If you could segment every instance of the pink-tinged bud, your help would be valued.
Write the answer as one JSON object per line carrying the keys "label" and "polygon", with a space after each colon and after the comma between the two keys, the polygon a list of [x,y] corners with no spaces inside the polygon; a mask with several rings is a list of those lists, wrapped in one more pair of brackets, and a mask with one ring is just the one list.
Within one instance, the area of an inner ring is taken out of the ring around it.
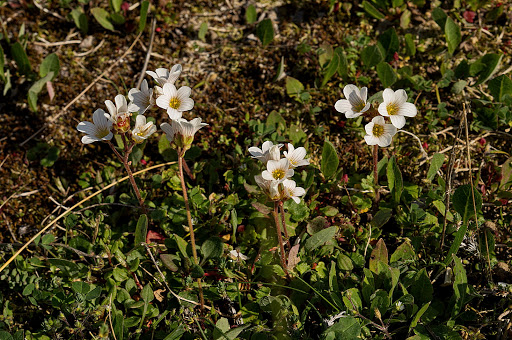
{"label": "pink-tinged bud", "polygon": [[140,163],[144,165],[147,165],[147,161],[146,161],[143,159],[141,159]]}
{"label": "pink-tinged bud", "polygon": [[483,195],[486,195],[486,187],[484,183],[483,185],[481,185],[480,189]]}
{"label": "pink-tinged bud", "polygon": [[486,144],[486,140],[484,138],[480,138],[479,140],[479,144],[482,146],[484,146]]}
{"label": "pink-tinged bud", "polygon": [[154,30],[158,33],[161,32],[161,28],[159,27]]}
{"label": "pink-tinged bud", "polygon": [[502,199],[504,198],[500,199],[501,204],[504,206],[506,206],[508,204],[508,200],[506,199]]}
{"label": "pink-tinged bud", "polygon": [[425,142],[423,144],[422,142],[422,146],[424,149],[428,149],[428,144],[429,143]]}
{"label": "pink-tinged bud", "polygon": [[348,183],[349,179],[348,174],[344,174],[342,177],[342,180],[341,180],[344,185],[346,185]]}
{"label": "pink-tinged bud", "polygon": [[464,19],[469,23],[473,23],[476,16],[476,13],[472,11],[465,11],[463,14]]}
{"label": "pink-tinged bud", "polygon": [[393,56],[393,59],[396,61],[400,60],[399,59],[399,55],[396,51]]}
{"label": "pink-tinged bud", "polygon": [[123,2],[121,6],[121,9],[125,12],[129,10],[130,6],[130,4],[126,2]]}

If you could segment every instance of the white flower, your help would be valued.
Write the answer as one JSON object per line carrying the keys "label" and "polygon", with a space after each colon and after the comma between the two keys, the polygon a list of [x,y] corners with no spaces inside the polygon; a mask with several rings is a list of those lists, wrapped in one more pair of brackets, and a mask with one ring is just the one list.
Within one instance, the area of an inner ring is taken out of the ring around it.
{"label": "white flower", "polygon": [[384,118],[381,116],[375,116],[371,122],[365,125],[365,130],[367,134],[364,138],[368,145],[375,145],[377,144],[381,147],[386,147],[390,145],[392,138],[397,132],[397,128],[391,124],[386,124]]}
{"label": "white flower", "polygon": [[306,165],[309,165],[309,159],[303,159],[306,155],[306,150],[304,147],[300,147],[296,149],[295,150],[294,146],[290,143],[287,144],[288,151],[283,152],[284,156],[288,159],[290,163],[290,167],[293,168]]}
{"label": "white flower", "polygon": [[119,94],[115,98],[115,105],[111,100],[104,101],[110,114],[105,116],[114,124],[114,127],[117,131],[122,133],[128,131],[130,127],[130,119],[131,113],[128,112],[128,107],[126,99],[124,96]]}
{"label": "white flower", "polygon": [[128,108],[128,112],[137,112],[140,114],[144,114],[146,110],[150,109],[155,103],[155,99],[153,97],[153,89],[149,89],[148,85],[147,80],[144,79],[141,85],[141,90],[133,88],[129,91],[128,96],[131,102]]}
{"label": "white flower", "polygon": [[283,199],[287,199],[291,198],[292,199],[298,204],[300,203],[300,198],[298,197],[305,195],[305,190],[301,187],[297,187],[295,181],[287,179],[286,179],[282,182],[283,186],[283,189],[281,194],[282,198]]}
{"label": "white flower", "polygon": [[107,119],[108,114],[101,109],[99,109],[94,112],[93,117],[93,123],[87,121],[81,122],[77,125],[77,130],[81,132],[88,134],[82,137],[81,141],[85,144],[92,143],[96,141],[104,141],[111,140],[114,134],[111,132],[112,126],[112,122]]}
{"label": "white flower", "polygon": [[236,250],[232,250],[229,252],[229,256],[234,260],[236,260],[240,259],[244,261],[245,261],[249,258],[247,256],[243,254]]}
{"label": "white flower", "polygon": [[175,142],[179,147],[183,147],[186,149],[190,148],[195,134],[201,128],[208,125],[207,123],[202,123],[200,118],[196,118],[190,121],[186,121],[188,120],[181,118],[176,120],[172,120],[171,124],[165,123],[159,125],[166,135],[167,139],[171,142]]}
{"label": "white flower", "polygon": [[264,179],[261,175],[256,175],[254,178],[256,182],[258,185],[268,197],[272,200],[279,200],[281,197],[278,187],[278,183],[272,180],[268,180]]}
{"label": "white flower", "polygon": [[267,163],[267,170],[263,171],[262,174],[263,179],[273,181],[277,181],[277,183],[282,183],[286,179],[293,176],[294,170],[290,168],[289,160],[286,158],[278,160],[269,160]]}
{"label": "white flower", "polygon": [[267,141],[262,144],[262,149],[255,147],[250,147],[248,150],[252,156],[252,158],[255,158],[261,161],[265,164],[270,160],[280,160],[280,149],[284,144],[280,144],[274,145],[271,141]]}
{"label": "white flower", "polygon": [[133,140],[137,143],[141,143],[157,130],[157,129],[153,122],[150,122],[146,123],[146,117],[143,115],[139,115],[136,117],[136,121],[134,129],[132,131],[132,136]]}
{"label": "white flower", "polygon": [[371,103],[367,103],[367,88],[363,86],[360,90],[356,85],[349,84],[344,87],[343,92],[346,99],[338,100],[335,104],[335,109],[341,113],[345,113],[346,118],[355,118],[359,116],[369,109]]}
{"label": "white flower", "polygon": [[383,101],[378,108],[378,112],[383,116],[389,116],[392,124],[398,129],[401,129],[405,124],[405,116],[409,117],[413,117],[417,115],[417,110],[414,104],[406,102],[408,97],[406,92],[402,89],[397,90],[396,92],[388,88],[383,91]]}
{"label": "white flower", "polygon": [[156,104],[161,108],[166,109],[170,119],[176,120],[182,117],[182,112],[191,110],[194,105],[194,101],[189,97],[191,93],[191,87],[184,86],[177,90],[173,84],[169,83],[165,83],[162,90],[163,94],[159,96],[156,100]]}
{"label": "white flower", "polygon": [[179,64],[177,64],[172,67],[170,71],[165,68],[159,68],[155,71],[157,72],[149,71],[145,71],[147,72],[145,73],[154,78],[154,80],[161,86],[165,86],[163,85],[167,83],[174,84],[176,80],[179,76],[182,71],[182,66]]}

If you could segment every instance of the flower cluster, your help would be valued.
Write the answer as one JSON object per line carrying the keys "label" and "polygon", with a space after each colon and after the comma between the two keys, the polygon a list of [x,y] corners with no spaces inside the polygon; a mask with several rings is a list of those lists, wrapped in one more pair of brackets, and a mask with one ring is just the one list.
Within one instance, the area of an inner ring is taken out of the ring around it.
{"label": "flower cluster", "polygon": [[93,122],[82,122],[78,124],[77,130],[87,134],[81,139],[84,144],[100,141],[107,141],[112,139],[113,133],[124,134],[130,130],[130,121],[132,113],[138,114],[135,120],[135,125],[131,132],[131,138],[134,143],[141,143],[157,130],[153,122],[147,122],[144,115],[150,110],[157,107],[166,110],[172,124],[165,123],[161,124],[161,128],[166,134],[167,139],[186,151],[191,145],[194,135],[199,129],[209,124],[201,123],[201,118],[196,118],[191,121],[182,118],[183,112],[191,110],[194,106],[194,101],[190,98],[191,88],[186,86],[176,88],[175,83],[182,71],[182,65],[175,65],[169,70],[161,67],[154,72],[147,70],[146,74],[152,77],[157,84],[153,88],[149,88],[147,80],[142,80],[141,89],[132,88],[128,93],[129,105],[124,95],[118,94],[113,102],[109,100],[105,101],[108,113],[101,109],[96,110],[93,115]]}
{"label": "flower cluster", "polygon": [[265,141],[261,148],[255,147],[250,147],[249,151],[253,158],[260,160],[267,168],[259,175],[255,176],[255,180],[258,185],[271,200],[278,201],[284,201],[288,199],[293,199],[298,204],[300,201],[299,197],[304,195],[305,191],[302,187],[298,187],[295,181],[290,178],[294,175],[294,168],[309,164],[309,159],[305,159],[306,151],[304,147],[294,148],[293,144],[287,143],[287,151],[283,152],[284,158],[281,158],[281,154],[280,150],[284,144],[278,144],[274,145],[271,141]]}
{"label": "flower cluster", "polygon": [[[377,111],[381,115],[373,117],[372,121],[365,125],[366,134],[364,138],[368,145],[378,145],[382,147],[390,146],[392,138],[396,133],[400,129],[405,125],[405,117],[413,117],[417,115],[417,110],[414,104],[407,102],[408,97],[406,92],[402,89],[395,91],[388,88],[383,91],[383,101],[379,106]],[[350,84],[345,86],[343,92],[346,99],[338,100],[335,104],[335,109],[341,113],[345,113],[346,118],[354,118],[358,117],[370,109],[371,104],[367,102],[367,88],[364,87],[360,89],[354,85]],[[388,117],[391,124],[387,124],[384,117]]]}

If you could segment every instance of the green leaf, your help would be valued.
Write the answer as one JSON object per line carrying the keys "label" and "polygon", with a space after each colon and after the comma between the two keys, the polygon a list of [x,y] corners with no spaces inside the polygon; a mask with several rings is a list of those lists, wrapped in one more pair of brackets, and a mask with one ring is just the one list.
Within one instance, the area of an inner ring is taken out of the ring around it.
{"label": "green leaf", "polygon": [[364,64],[367,68],[370,68],[377,65],[383,61],[384,61],[385,55],[385,51],[380,47],[376,45],[371,45],[364,48],[361,54],[361,58]]}
{"label": "green leaf", "polygon": [[14,339],[11,335],[11,334],[5,331],[0,331],[0,339],[5,340],[14,340]]}
{"label": "green leaf", "polygon": [[284,57],[282,57],[277,69],[275,77],[274,77],[273,81],[277,81],[280,80],[283,75],[284,69]]}
{"label": "green leaf", "polygon": [[457,231],[455,235],[455,238],[448,252],[444,262],[447,266],[452,260],[452,255],[456,255],[459,248],[466,233],[468,226],[467,224],[463,224]]}
{"label": "green leaf", "polygon": [[22,295],[25,296],[31,295],[35,287],[34,283],[28,283],[30,284],[26,285],[22,292]]}
{"label": "green leaf", "polygon": [[42,78],[46,76],[49,72],[53,72],[54,74],[53,78],[50,80],[53,80],[58,74],[60,70],[60,64],[58,56],[54,53],[52,53],[47,56],[42,62],[40,66],[39,73],[40,77]]}
{"label": "green leaf", "polygon": [[383,47],[385,58],[386,61],[393,61],[394,53],[399,51],[399,43],[398,36],[394,28],[390,28],[381,34],[378,39],[378,43]]}
{"label": "green leaf", "polygon": [[335,339],[354,340],[358,339],[361,332],[361,327],[358,320],[351,316],[345,316],[340,318],[338,322],[329,328],[324,332],[323,339]]}
{"label": "green leaf", "polygon": [[139,24],[138,31],[139,33],[143,31],[146,25],[148,12],[149,12],[149,1],[145,0],[141,2],[141,6]]}
{"label": "green leaf", "polygon": [[256,22],[257,18],[257,14],[255,6],[252,4],[251,4],[247,7],[246,11],[245,16],[247,24],[252,24]]}
{"label": "green leaf", "polygon": [[444,30],[446,23],[447,17],[448,17],[446,13],[441,8],[437,7],[432,11],[431,16],[432,14],[432,19],[438,24],[440,28]]}
{"label": "green leaf", "polygon": [[481,65],[481,69],[478,73],[479,78],[478,79],[474,86],[476,86],[485,82],[496,72],[503,56],[503,54],[490,53],[485,55],[479,59],[476,63]]}
{"label": "green leaf", "polygon": [[467,85],[467,81],[463,80],[460,80],[453,84],[452,89],[452,93],[457,94],[463,93],[462,92],[466,86]]}
{"label": "green leaf", "polygon": [[354,268],[352,260],[346,255],[342,253],[340,253],[337,257],[337,266],[342,270],[346,271],[350,271]]}
{"label": "green leaf", "polygon": [[75,293],[85,296],[90,290],[90,288],[89,284],[83,281],[76,281],[72,283],[72,288]]}
{"label": "green leaf", "polygon": [[416,314],[411,323],[409,329],[411,330],[415,328],[420,320],[421,316],[426,312],[430,305],[430,302],[429,302],[422,306],[422,307]]}
{"label": "green leaf", "polygon": [[325,178],[331,178],[336,172],[338,168],[339,163],[339,159],[335,148],[333,144],[326,140],[324,143],[322,151],[321,167],[321,171]]}
{"label": "green leaf", "polygon": [[108,12],[102,8],[96,7],[95,7],[91,9],[91,12],[100,25],[106,29],[113,31],[114,31],[114,27],[109,18],[110,16]]}
{"label": "green leaf", "polygon": [[40,160],[40,164],[45,167],[50,167],[54,165],[54,164],[57,160],[59,156],[61,151],[58,147],[54,146],[49,148],[47,153],[45,157]]}
{"label": "green leaf", "polygon": [[124,0],[111,0],[113,9],[114,9],[114,12],[119,12],[121,9],[121,5],[123,1]]}
{"label": "green leaf", "polygon": [[403,181],[402,176],[397,164],[394,155],[389,161],[387,167],[387,173],[388,185],[392,196],[395,203],[398,204],[400,200],[403,189]]}
{"label": "green leaf", "polygon": [[404,29],[406,29],[409,27],[411,19],[411,15],[412,13],[407,8],[402,14],[400,17],[400,27]]}
{"label": "green leaf", "polygon": [[419,304],[423,304],[431,301],[433,296],[433,287],[425,268],[423,268],[415,275],[414,280],[411,286],[409,292],[413,295],[415,299],[415,303]]}
{"label": "green leaf", "polygon": [[183,324],[178,324],[180,325],[164,338],[164,340],[178,340],[182,338],[182,335],[186,332],[185,327]]}
{"label": "green leaf", "polygon": [[191,269],[191,273],[190,274],[192,278],[202,278],[204,275],[204,271],[200,265],[193,265]]}
{"label": "green leaf", "polygon": [[98,286],[96,287],[86,294],[85,298],[88,302],[89,301],[93,300],[97,298],[101,295],[101,290],[102,290],[100,286]]}
{"label": "green leaf", "polygon": [[223,255],[224,249],[222,240],[218,237],[211,237],[205,241],[201,247],[201,253],[203,254],[204,258],[202,262],[204,263],[207,259],[212,258],[219,258]]}
{"label": "green leaf", "polygon": [[338,71],[337,69],[338,74],[342,77],[343,81],[348,79],[348,64],[347,59],[343,50],[341,47],[337,47],[334,51],[338,56],[339,58]]}
{"label": "green leaf", "polygon": [[290,96],[295,96],[301,93],[304,89],[304,85],[298,80],[292,77],[288,76],[286,78],[286,86],[287,94]]}
{"label": "green leaf", "polygon": [[148,224],[148,219],[146,214],[141,214],[136,225],[134,245],[136,247],[140,245],[141,243],[145,243],[146,241],[147,232]]}
{"label": "green leaf", "polygon": [[29,89],[27,97],[30,109],[35,112],[37,111],[37,102],[39,93],[41,92],[43,88],[46,84],[46,82],[49,82],[53,77],[53,72],[49,72],[46,76],[40,79],[33,84]]}
{"label": "green leaf", "polygon": [[376,8],[368,1],[363,1],[362,4],[363,9],[371,16],[379,20],[386,18],[384,17],[386,16],[382,13]]}
{"label": "green leaf", "polygon": [[454,255],[453,254],[454,266],[454,271],[455,279],[453,285],[454,290],[454,294],[456,298],[454,307],[452,311],[452,317],[457,316],[463,309],[466,302],[466,297],[469,293],[468,282],[466,272],[462,263],[461,259]]}
{"label": "green leaf", "polygon": [[409,240],[407,240],[399,246],[391,256],[390,260],[390,264],[401,260],[404,261],[410,260],[414,260],[416,259],[416,255],[414,249],[411,244]]}
{"label": "green leaf", "polygon": [[111,13],[109,18],[111,22],[117,25],[121,25],[125,23],[127,21],[121,13]]}
{"label": "green leaf", "polygon": [[141,296],[145,303],[150,303],[154,298],[154,294],[149,284],[147,284],[143,289],[141,295]]}
{"label": "green leaf", "polygon": [[468,184],[457,187],[452,197],[453,206],[456,211],[463,217],[464,224],[467,224],[470,218],[474,216],[475,212],[475,206],[477,211],[481,210],[482,203],[482,199],[481,195],[477,189],[473,189],[475,200],[473,205],[473,196],[471,193],[471,186]]}
{"label": "green leaf", "polygon": [[20,73],[26,76],[28,76],[32,73],[32,69],[27,55],[21,44],[17,42],[11,45],[11,54],[13,58],[17,65],[18,69]]}
{"label": "green leaf", "polygon": [[504,187],[505,188],[509,187],[512,180],[512,157],[506,160],[501,167],[501,177],[500,186]]}
{"label": "green leaf", "polygon": [[429,169],[427,175],[427,180],[431,182],[434,178],[437,173],[437,171],[441,168],[443,164],[445,159],[445,155],[441,153],[437,153],[433,155]]}
{"label": "green leaf", "polygon": [[495,101],[502,101],[505,95],[512,95],[512,80],[507,76],[503,74],[489,81],[488,86],[489,90]]}
{"label": "green leaf", "polygon": [[378,76],[381,81],[383,86],[387,88],[392,86],[397,80],[397,76],[393,68],[386,62],[382,62],[377,65],[377,72]]}
{"label": "green leaf", "polygon": [[199,41],[200,40],[204,42],[205,42],[206,34],[208,31],[208,26],[207,22],[203,22],[200,26],[198,34]]}
{"label": "green leaf", "polygon": [[381,237],[377,243],[371,254],[371,256],[369,262],[369,267],[372,272],[377,273],[378,273],[378,263],[380,262],[386,265],[388,265],[388,252],[387,248],[383,239]]}
{"label": "green leaf", "polygon": [[416,53],[416,49],[413,35],[409,33],[408,32],[405,36],[406,54],[409,56],[414,56]]}
{"label": "green leaf", "polygon": [[380,228],[386,224],[388,222],[392,215],[393,210],[389,208],[381,208],[375,215],[372,220],[371,223],[374,228]]}
{"label": "green leaf", "polygon": [[354,310],[360,311],[363,307],[363,305],[360,294],[359,289],[355,288],[351,288],[347,290],[346,290],[344,295],[343,297],[343,301],[348,310]]}
{"label": "green leaf", "polygon": [[324,86],[337,71],[339,66],[340,61],[339,56],[338,54],[333,54],[332,58],[329,63],[325,70],[324,79],[323,77],[322,85],[320,86]]}
{"label": "green leaf", "polygon": [[273,40],[274,36],[274,31],[271,19],[265,19],[258,23],[258,24],[256,28],[256,35],[260,40],[261,41],[263,46],[266,46]]}
{"label": "green leaf", "polygon": [[165,266],[169,269],[174,272],[178,271],[179,268],[178,267],[174,262],[175,258],[177,261],[178,257],[176,255],[168,254],[160,254],[160,258]]}
{"label": "green leaf", "polygon": [[448,52],[453,55],[454,52],[459,45],[461,41],[461,30],[457,23],[456,23],[449,17],[447,17],[444,29],[445,36],[447,41],[448,48]]}
{"label": "green leaf", "polygon": [[87,34],[88,30],[88,20],[81,7],[77,7],[71,11],[71,16],[76,26],[80,29],[83,34]]}
{"label": "green leaf", "polygon": [[333,226],[326,229],[320,231],[316,233],[305,241],[305,250],[308,252],[313,250],[319,247],[329,241],[333,239],[337,231],[337,226]]}

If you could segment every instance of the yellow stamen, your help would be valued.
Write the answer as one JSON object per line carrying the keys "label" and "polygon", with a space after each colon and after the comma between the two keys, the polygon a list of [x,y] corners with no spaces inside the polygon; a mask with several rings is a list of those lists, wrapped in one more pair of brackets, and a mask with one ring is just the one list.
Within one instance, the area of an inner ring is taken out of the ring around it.
{"label": "yellow stamen", "polygon": [[384,133],[384,126],[382,125],[374,124],[372,131],[372,132],[375,137],[379,137],[383,135]]}
{"label": "yellow stamen", "polygon": [[357,104],[353,106],[353,111],[356,112],[360,112],[365,108],[365,104],[361,99]]}
{"label": "yellow stamen", "polygon": [[276,179],[280,179],[284,178],[285,172],[284,170],[280,169],[275,169],[272,173],[273,178]]}
{"label": "yellow stamen", "polygon": [[398,114],[399,109],[398,105],[394,103],[391,103],[387,105],[386,108],[389,115],[394,115]]}
{"label": "yellow stamen", "polygon": [[170,107],[174,109],[178,109],[180,107],[181,103],[181,102],[178,98],[174,97],[170,99],[169,106]]}

